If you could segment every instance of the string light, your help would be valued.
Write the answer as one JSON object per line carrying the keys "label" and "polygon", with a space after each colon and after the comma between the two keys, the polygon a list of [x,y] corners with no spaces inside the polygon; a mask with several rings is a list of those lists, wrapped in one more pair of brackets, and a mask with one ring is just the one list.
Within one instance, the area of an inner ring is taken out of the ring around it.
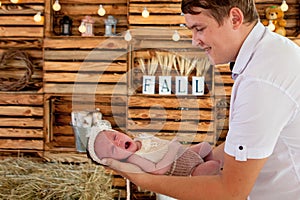
{"label": "string light", "polygon": [[131,41],[132,40],[132,36],[129,29],[128,31],[127,29],[125,36],[124,34],[124,39],[127,41]]}
{"label": "string light", "polygon": [[282,11],[285,12],[289,9],[287,8],[289,8],[287,2],[286,4],[286,0],[283,0],[281,6],[280,6]]}
{"label": "string light", "polygon": [[177,30],[175,30],[172,36],[173,41],[179,41],[180,39],[180,35]]}
{"label": "string light", "polygon": [[34,21],[37,22],[41,22],[42,18],[41,16],[41,12],[36,12],[38,13],[34,15]]}
{"label": "string light", "polygon": [[18,0],[10,0],[11,2],[15,4],[18,3]]}
{"label": "string light", "polygon": [[61,9],[61,5],[59,4],[59,0],[55,0],[55,2],[52,7],[54,11],[59,11]]}
{"label": "string light", "polygon": [[274,31],[275,30],[275,26],[272,21],[273,20],[269,20],[268,28],[270,31]]}
{"label": "string light", "polygon": [[142,10],[142,15],[144,18],[148,18],[150,14],[146,7],[145,6],[143,12]]}
{"label": "string light", "polygon": [[85,33],[86,31],[86,27],[84,22],[81,22],[81,24],[78,29],[80,33]]}
{"label": "string light", "polygon": [[104,16],[106,12],[102,5],[100,5],[99,4],[98,15],[103,16]]}

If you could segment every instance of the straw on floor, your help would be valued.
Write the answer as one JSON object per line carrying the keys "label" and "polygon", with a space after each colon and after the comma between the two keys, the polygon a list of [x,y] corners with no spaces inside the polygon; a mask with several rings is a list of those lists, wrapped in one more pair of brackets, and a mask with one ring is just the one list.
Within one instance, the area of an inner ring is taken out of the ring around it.
{"label": "straw on floor", "polygon": [[45,163],[33,161],[23,158],[9,158],[4,160],[0,160],[0,199],[27,200],[36,200],[41,199],[45,200],[56,199],[71,200],[75,199],[82,200],[94,200],[98,199],[105,200],[112,200],[115,191],[112,187],[112,175],[106,173],[104,167],[90,163],[80,164]]}

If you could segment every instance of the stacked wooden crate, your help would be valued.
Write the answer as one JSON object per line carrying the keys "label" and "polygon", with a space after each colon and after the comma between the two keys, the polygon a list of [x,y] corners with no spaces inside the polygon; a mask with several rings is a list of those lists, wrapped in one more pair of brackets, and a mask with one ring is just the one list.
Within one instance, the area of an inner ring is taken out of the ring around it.
{"label": "stacked wooden crate", "polygon": [[[187,95],[176,95],[175,88],[175,76],[179,76],[179,72],[173,68],[171,73],[172,81],[172,91],[170,95],[160,95],[156,86],[155,94],[142,94],[142,88],[143,72],[137,62],[138,57],[147,61],[152,57],[162,52],[167,55],[176,55],[188,59],[205,57],[204,52],[196,48],[192,47],[190,39],[184,38],[180,41],[176,42],[171,39],[172,32],[164,30],[169,33],[169,38],[154,38],[156,30],[148,31],[147,38],[140,35],[133,35],[138,38],[132,48],[132,63],[130,71],[129,88],[130,96],[128,96],[128,131],[134,134],[145,132],[153,134],[166,139],[171,139],[175,136],[179,137],[184,142],[191,143],[195,143],[203,141],[207,141],[215,144],[214,127],[214,95],[212,77],[214,67],[210,66],[205,77],[205,82],[206,86],[204,95],[197,96],[192,94],[191,88],[192,82],[191,83],[192,76],[195,76],[195,69],[188,76],[189,86]],[[155,74],[157,86],[158,86],[158,77],[162,75],[161,67],[159,65]]]}
{"label": "stacked wooden crate", "polygon": [[[71,124],[71,112],[75,110],[93,110],[97,108],[103,113],[103,117],[111,122],[114,128],[134,135],[141,132],[146,132],[155,134],[162,138],[170,139],[177,135],[183,142],[192,143],[207,141],[217,145],[225,140],[228,127],[229,103],[231,89],[233,82],[228,65],[223,65],[211,67],[206,76],[206,91],[203,96],[183,95],[146,95],[141,92],[142,73],[136,62],[136,58],[149,58],[149,52],[174,52],[189,57],[203,57],[203,52],[191,46],[191,33],[184,25],[185,21],[180,9],[181,0],[64,0],[60,0],[61,11],[53,11],[52,6],[55,0],[23,0],[15,5],[8,0],[1,0],[2,4],[0,8],[0,55],[10,50],[17,50],[27,53],[33,63],[34,72],[25,88],[18,91],[1,91],[0,110],[0,151],[23,151],[40,152],[42,156],[50,161],[57,160],[65,162],[86,162],[86,154],[76,154],[74,136]],[[300,21],[299,17],[300,9],[298,0],[287,0],[290,9],[285,13],[287,36],[291,37],[299,35]],[[84,16],[91,16],[94,20],[94,37],[82,37],[78,28]],[[105,21],[110,14],[117,19],[117,37],[103,37],[105,33]],[[72,36],[60,36],[60,20],[67,15],[72,19]],[[269,6],[282,4],[281,0],[270,1],[262,0],[255,0],[261,19],[265,18],[264,10]],[[114,186],[121,189],[121,197],[125,197],[125,180],[116,175]],[[17,60],[13,60],[10,64],[20,77],[24,73],[24,65]],[[124,31],[131,30],[132,40],[128,42],[123,39]],[[105,8],[107,14],[102,17],[97,14],[100,4]],[[41,12],[43,21],[34,22],[33,17],[37,12]],[[171,39],[176,30],[182,38],[176,42]],[[146,8],[151,15],[147,18],[142,17],[142,11]],[[299,39],[291,38],[299,45]],[[8,75],[2,70],[2,76]],[[156,76],[160,75],[159,70]]]}
{"label": "stacked wooden crate", "polygon": [[[54,146],[64,148],[68,147],[74,151],[74,136],[71,125],[71,112],[78,110],[93,110],[99,107],[102,113],[113,121],[112,114],[125,117],[125,100],[121,97],[127,94],[127,80],[126,76],[127,68],[127,43],[123,40],[117,37],[112,39],[104,40],[97,38],[70,38],[46,38],[44,44],[44,88],[46,105],[50,115],[48,119],[48,134],[50,139],[46,142],[47,150],[53,150]],[[118,106],[118,112],[113,114],[111,110],[114,106]],[[124,120],[118,124],[118,128],[126,126]]]}
{"label": "stacked wooden crate", "polygon": [[0,151],[23,151],[36,152],[43,151],[44,145],[44,120],[42,78],[43,55],[42,52],[44,27],[43,22],[35,22],[33,19],[35,14],[40,11],[44,12],[44,0],[25,0],[20,4],[14,4],[7,0],[2,2],[0,10],[0,60],[1,76],[0,125]]}
{"label": "stacked wooden crate", "polygon": [[[164,29],[175,30],[184,35],[191,35],[190,31],[185,28],[185,23],[183,14],[181,12],[181,0],[162,0],[158,1],[148,0],[129,0],[128,9],[128,25],[129,29],[141,29],[148,28],[157,29],[162,28]],[[149,17],[143,17],[142,12],[146,9],[149,13]]]}
{"label": "stacked wooden crate", "polygon": [[34,152],[43,150],[43,141],[44,137],[43,128],[43,119],[44,115],[43,108],[43,95],[35,93],[13,92],[7,92],[1,93],[0,108],[0,150],[3,151],[17,151],[17,150]]}
{"label": "stacked wooden crate", "polygon": [[[63,0],[59,1],[61,6],[61,10],[55,12],[52,8],[54,1],[45,1],[46,5],[47,12],[47,18],[45,30],[47,36],[60,35],[61,30],[60,27],[60,22],[64,16],[68,16],[72,21],[72,27],[71,31],[73,36],[78,36],[82,34],[78,30],[82,20],[87,16],[90,16],[94,22],[93,23],[93,32],[95,36],[104,36],[105,32],[105,21],[108,15],[112,15],[117,21],[117,28],[116,33],[121,33],[127,29],[128,22],[127,17],[127,0],[88,0],[90,1],[82,0]],[[106,12],[105,16],[98,16],[98,10],[100,5],[102,5]]]}
{"label": "stacked wooden crate", "polygon": [[[44,38],[44,71],[45,119],[45,151],[42,156],[49,161],[74,162],[86,162],[89,160],[85,153],[76,153],[74,132],[71,123],[71,113],[74,111],[94,111],[97,107],[103,115],[103,118],[111,122],[113,128],[124,131],[126,126],[126,117],[127,73],[127,42],[117,37],[111,39],[73,36],[73,37],[59,37]],[[126,196],[125,189],[125,180],[116,174],[113,181],[114,188],[119,189],[120,195],[122,197]]]}

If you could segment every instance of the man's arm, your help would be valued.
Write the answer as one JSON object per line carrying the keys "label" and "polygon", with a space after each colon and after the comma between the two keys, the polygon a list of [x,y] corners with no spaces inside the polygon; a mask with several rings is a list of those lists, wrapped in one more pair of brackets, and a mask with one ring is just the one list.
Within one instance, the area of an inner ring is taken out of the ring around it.
{"label": "man's arm", "polygon": [[180,199],[202,199],[206,200],[208,199],[212,200],[219,199],[223,200],[225,199],[236,200],[246,199],[250,192],[260,171],[265,163],[267,159],[249,159],[246,161],[238,161],[233,157],[226,154],[224,156],[224,166],[223,171],[220,175],[184,177],[173,176],[153,175],[145,173],[141,173],[141,171],[136,171],[139,173],[133,173],[137,170],[135,166],[123,163],[110,159],[106,160],[107,164],[118,172],[123,176],[127,178],[137,185],[145,189],[158,193],[174,197]]}

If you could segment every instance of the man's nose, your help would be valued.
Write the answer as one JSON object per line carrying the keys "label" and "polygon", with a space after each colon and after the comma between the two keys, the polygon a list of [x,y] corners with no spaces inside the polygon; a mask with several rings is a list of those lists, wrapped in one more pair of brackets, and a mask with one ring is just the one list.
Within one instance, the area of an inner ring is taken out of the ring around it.
{"label": "man's nose", "polygon": [[203,46],[203,42],[201,40],[197,39],[196,40],[193,36],[192,41],[192,45],[198,47],[202,47]]}
{"label": "man's nose", "polygon": [[192,45],[194,46],[198,46],[198,42],[196,40],[192,39]]}

